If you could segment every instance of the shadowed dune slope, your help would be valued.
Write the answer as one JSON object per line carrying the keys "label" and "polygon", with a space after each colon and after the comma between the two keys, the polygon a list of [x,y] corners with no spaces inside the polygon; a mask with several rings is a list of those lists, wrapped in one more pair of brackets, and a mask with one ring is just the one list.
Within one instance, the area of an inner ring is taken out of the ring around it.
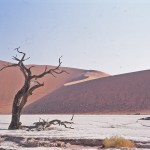
{"label": "shadowed dune slope", "polygon": [[[6,113],[10,113],[11,111],[13,99],[16,93],[21,87],[23,85],[24,79],[24,78],[20,70],[16,67],[11,67],[13,68],[8,68],[0,72],[0,113],[2,114]],[[68,68],[62,67],[62,69],[64,69],[70,74],[64,74],[66,73],[59,75],[55,75],[58,77],[56,78],[50,75],[45,76],[44,78],[39,80],[42,84],[44,82],[45,85],[42,87],[36,90],[33,94],[29,99],[27,105],[28,105],[48,94],[63,86],[66,83],[71,83],[75,81],[82,80],[89,78],[89,77],[90,76],[86,75],[89,71],[78,69]],[[45,67],[44,65],[33,65],[36,66],[32,69],[33,73],[38,74],[44,71]],[[108,75],[102,72],[98,72],[98,70],[95,76],[93,73],[93,77],[96,78],[107,76],[109,76]],[[0,68],[1,68],[6,64],[8,64],[8,62],[0,61]],[[53,66],[48,66],[48,68],[53,68]]]}
{"label": "shadowed dune slope", "polygon": [[61,113],[88,113],[119,114],[123,114],[146,113],[150,113],[150,70],[146,70],[148,71],[143,71],[131,73],[120,75],[112,76],[104,78],[91,80],[86,82],[82,82],[77,84],[73,84],[61,87],[55,91],[49,94],[28,106],[24,109],[24,113],[38,114]]}

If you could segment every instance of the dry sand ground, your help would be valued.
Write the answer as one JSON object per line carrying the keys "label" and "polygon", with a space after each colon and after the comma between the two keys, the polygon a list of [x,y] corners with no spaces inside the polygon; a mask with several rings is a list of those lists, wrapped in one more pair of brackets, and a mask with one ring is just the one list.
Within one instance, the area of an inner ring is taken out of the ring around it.
{"label": "dry sand ground", "polygon": [[[102,144],[102,140],[94,139],[96,140],[90,139],[74,139],[76,140],[70,139],[60,139],[36,138],[29,138],[17,137],[5,136],[1,136],[0,141],[0,150],[38,150],[87,150],[97,150],[104,149]],[[119,148],[117,149],[128,150],[136,150],[136,149],[140,150],[145,149],[143,150],[150,149],[150,143],[148,142],[142,143],[144,142],[136,142],[136,148]],[[116,150],[117,148],[108,148],[112,150]]]}
{"label": "dry sand ground", "polygon": [[[4,115],[0,117],[1,122],[0,127],[1,127],[0,132],[0,144],[1,148],[7,146],[17,149],[26,148],[30,148],[30,149],[34,148],[43,149],[40,147],[47,147],[44,149],[50,149],[55,146],[58,150],[61,146],[61,148],[66,149],[88,149],[86,148],[95,149],[99,149],[102,145],[102,139],[109,137],[116,136],[121,137],[135,141],[138,148],[150,148],[150,132],[149,128],[150,123],[149,120],[140,120],[142,116],[142,118],[147,118],[147,116],[135,115],[128,115],[124,116],[118,115],[119,116],[103,115],[99,116],[95,115],[87,116],[75,116],[74,123],[71,127],[75,129],[67,129],[62,126],[56,125],[58,126],[50,126],[50,128],[43,131],[35,130],[37,129],[31,131],[26,128],[23,130],[17,130],[13,131],[7,130],[11,116]],[[27,116],[23,116],[22,120],[21,120],[23,124],[28,125],[32,125],[36,120],[37,122],[39,117],[47,120],[48,118],[51,120],[58,118],[59,119],[61,118],[63,121],[70,120],[71,116],[54,115],[50,116],[50,115],[37,116],[33,115],[34,116],[29,115]],[[5,123],[6,124],[2,124],[2,122]]]}
{"label": "dry sand ground", "polygon": [[41,149],[45,147],[45,149],[55,149],[53,148],[60,149],[96,149],[100,148],[100,144],[95,146],[96,145],[88,146],[90,145],[89,140],[62,140],[58,139],[54,140],[55,139],[41,138],[28,138],[16,137],[6,136],[2,136],[0,139],[0,149],[3,148],[22,149],[20,148],[33,149]]}

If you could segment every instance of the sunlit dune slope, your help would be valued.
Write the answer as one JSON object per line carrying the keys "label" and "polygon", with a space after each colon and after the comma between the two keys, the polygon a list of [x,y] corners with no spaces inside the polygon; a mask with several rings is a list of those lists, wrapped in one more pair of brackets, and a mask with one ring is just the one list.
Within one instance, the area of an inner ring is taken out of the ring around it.
{"label": "sunlit dune slope", "polygon": [[[13,68],[7,68],[0,72],[0,113],[10,113],[11,111],[11,110],[13,99],[16,93],[21,87],[23,85],[24,79],[22,74],[20,70],[16,67],[11,67]],[[48,75],[42,79],[38,80],[42,83],[44,82],[44,86],[36,90],[33,94],[29,99],[27,105],[28,105],[48,94],[63,86],[63,85],[67,83],[72,82],[79,80],[83,80],[88,77],[84,76],[88,71],[80,69],[66,68],[61,68],[64,69],[70,74],[63,73],[65,74],[57,75],[56,74],[56,78],[50,75]],[[31,70],[33,70],[33,74],[38,74],[44,71],[45,67],[44,65],[34,65],[35,67]],[[0,68],[2,67],[6,64],[8,64],[8,62],[0,61]],[[101,72],[100,71],[98,76],[96,77],[105,76],[105,74]],[[48,68],[53,68],[53,66],[48,66]],[[34,83],[35,82],[31,83],[34,84]]]}
{"label": "sunlit dune slope", "polygon": [[75,79],[71,82],[65,83],[64,86],[72,85],[77,84],[88,81],[100,78],[109,76],[111,76],[107,74],[99,71],[89,70],[90,71],[85,71],[78,76],[76,80]]}
{"label": "sunlit dune slope", "polygon": [[28,106],[24,109],[24,113],[38,114],[61,113],[88,113],[118,114],[127,114],[146,113],[150,113],[150,70],[146,70],[148,71],[143,71],[131,73],[120,75],[112,76],[104,78],[100,78],[79,83],[75,82],[71,82],[72,84],[68,83],[51,93],[40,99],[34,103]]}

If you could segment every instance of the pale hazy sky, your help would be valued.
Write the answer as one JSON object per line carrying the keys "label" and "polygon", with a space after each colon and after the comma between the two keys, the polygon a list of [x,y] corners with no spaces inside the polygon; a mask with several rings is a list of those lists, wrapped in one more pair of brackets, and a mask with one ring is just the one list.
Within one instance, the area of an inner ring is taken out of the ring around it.
{"label": "pale hazy sky", "polygon": [[32,58],[25,63],[40,64],[57,65],[58,59],[62,55],[63,66],[69,67],[103,71],[112,74],[118,74],[142,70],[150,69],[150,0],[0,0],[0,60],[12,61],[11,56],[17,54],[12,50],[20,45],[22,51],[24,51]]}

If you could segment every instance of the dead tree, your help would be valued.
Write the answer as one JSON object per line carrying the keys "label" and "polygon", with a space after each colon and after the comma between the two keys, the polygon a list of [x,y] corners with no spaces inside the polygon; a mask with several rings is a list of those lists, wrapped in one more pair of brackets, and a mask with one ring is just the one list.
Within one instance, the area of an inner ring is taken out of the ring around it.
{"label": "dead tree", "polygon": [[[27,102],[28,99],[33,93],[36,89],[41,87],[44,86],[44,83],[41,83],[37,80],[41,78],[42,78],[47,75],[51,75],[55,77],[56,74],[61,74],[65,72],[67,71],[65,71],[60,69],[61,63],[61,58],[59,58],[59,62],[58,66],[52,69],[48,69],[46,65],[42,73],[35,75],[34,73],[32,76],[32,71],[31,71],[34,66],[28,67],[24,65],[24,61],[25,61],[31,57],[26,58],[26,53],[23,52],[19,50],[20,47],[15,49],[17,52],[18,53],[22,55],[21,59],[20,57],[19,59],[16,54],[16,56],[13,56],[13,60],[17,61],[17,63],[13,64],[8,64],[6,65],[2,68],[0,70],[1,71],[7,68],[12,67],[19,67],[19,68],[22,73],[24,77],[24,83],[20,90],[17,92],[15,96],[13,101],[12,112],[12,117],[11,122],[8,129],[12,130],[19,129],[20,125],[21,125],[20,120],[20,118],[21,112],[23,108]],[[30,84],[34,81],[35,85]]]}

